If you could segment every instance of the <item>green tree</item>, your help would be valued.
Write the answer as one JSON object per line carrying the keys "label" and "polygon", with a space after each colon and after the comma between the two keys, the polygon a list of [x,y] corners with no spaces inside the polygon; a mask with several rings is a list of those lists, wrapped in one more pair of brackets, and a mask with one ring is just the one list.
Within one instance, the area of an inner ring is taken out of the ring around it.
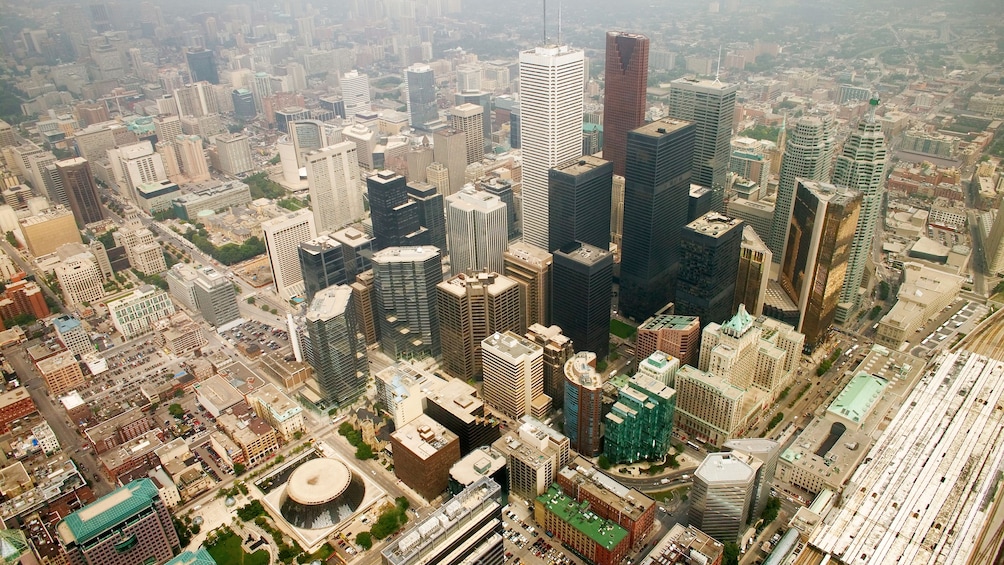
{"label": "green tree", "polygon": [[367,443],[360,443],[357,447],[355,457],[360,460],[365,460],[373,458],[374,456],[372,449]]}
{"label": "green tree", "polygon": [[361,547],[365,550],[371,549],[372,545],[372,536],[369,531],[365,531],[357,534],[355,542]]}
{"label": "green tree", "polygon": [[16,248],[18,247],[18,243],[13,231],[6,231],[6,239],[12,247]]}
{"label": "green tree", "polygon": [[246,470],[246,466],[243,464],[238,462],[234,464],[233,471],[236,476],[240,476],[244,474]]}
{"label": "green tree", "polygon": [[777,518],[780,508],[780,500],[776,497],[771,497],[764,509],[761,515],[765,525],[772,523]]}
{"label": "green tree", "polygon": [[251,296],[252,297],[248,297],[246,301],[249,305],[254,305],[255,303],[255,297]]}
{"label": "green tree", "polygon": [[238,509],[237,512],[238,517],[245,522],[253,520],[257,517],[262,515],[266,512],[260,501],[256,499]]}
{"label": "green tree", "polygon": [[176,403],[171,403],[168,408],[168,411],[170,415],[176,418],[181,418],[185,413],[185,412],[181,405]]}
{"label": "green tree", "polygon": [[888,299],[890,292],[890,287],[889,283],[885,281],[881,281],[879,285],[879,298],[884,301]]}
{"label": "green tree", "polygon": [[723,565],[738,565],[739,562],[740,550],[736,542],[725,542],[723,554]]}
{"label": "green tree", "polygon": [[597,463],[601,469],[606,470],[610,469],[611,463],[608,457],[604,454],[598,457]]}

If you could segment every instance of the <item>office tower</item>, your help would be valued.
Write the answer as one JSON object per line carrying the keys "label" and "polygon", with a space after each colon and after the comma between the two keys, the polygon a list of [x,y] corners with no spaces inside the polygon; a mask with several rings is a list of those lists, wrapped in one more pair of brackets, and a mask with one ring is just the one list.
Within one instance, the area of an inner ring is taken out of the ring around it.
{"label": "office tower", "polygon": [[420,225],[426,228],[428,232],[428,243],[440,249],[447,249],[446,228],[446,219],[444,213],[444,204],[443,195],[437,191],[437,187],[427,182],[409,181],[407,185],[407,194],[417,205]]}
{"label": "office tower", "polygon": [[97,187],[92,175],[88,161],[82,158],[75,158],[56,162],[55,165],[59,173],[62,184],[78,227],[82,228],[88,224],[104,220],[104,209],[98,196]]}
{"label": "office tower", "polygon": [[783,263],[794,204],[796,188],[796,178],[826,182],[830,176],[833,146],[833,120],[829,115],[806,115],[796,120],[793,132],[788,136],[781,163],[774,215],[770,232],[770,239],[767,243],[775,263]]}
{"label": "office tower", "polygon": [[373,251],[373,239],[352,226],[330,234],[331,238],[341,243],[342,247],[342,252],[346,274],[346,280],[350,283],[355,280],[357,276],[371,268],[371,259]]}
{"label": "office tower", "polygon": [[534,498],[547,490],[555,481],[558,474],[570,461],[570,444],[568,438],[534,418],[527,416],[522,418],[519,427],[494,442],[491,447],[506,457],[509,479],[509,491],[527,500]]}
{"label": "office tower", "polygon": [[488,406],[509,418],[516,420],[526,415],[539,419],[546,417],[551,407],[551,399],[544,393],[543,362],[543,347],[511,331],[493,333],[483,340],[482,345],[484,360],[483,400]]}
{"label": "office tower", "polygon": [[746,200],[737,198],[726,203],[727,215],[741,219],[756,232],[757,236],[767,244],[771,239],[771,232],[775,211],[775,206],[774,202]]}
{"label": "office tower", "polygon": [[657,314],[639,325],[636,340],[636,357],[643,359],[648,357],[658,351],[668,354],[679,359],[681,364],[696,366],[699,359],[699,348],[701,332],[700,320],[696,317],[690,316],[679,316],[671,314]]}
{"label": "office tower", "polygon": [[306,326],[310,336],[311,358],[317,382],[329,406],[345,406],[353,402],[364,393],[368,377],[368,362],[365,345],[360,337],[350,288],[344,285],[336,285],[317,292],[306,311]]}
{"label": "office tower", "polygon": [[695,184],[691,184],[688,199],[688,223],[695,220],[707,213],[713,211],[711,204],[712,190]]}
{"label": "office tower", "polygon": [[338,118],[346,119],[348,116],[345,105],[345,101],[341,98],[337,96],[323,96],[319,98],[319,106],[323,109],[334,113]]}
{"label": "office tower", "polygon": [[576,241],[553,253],[552,282],[551,321],[560,327],[573,342],[576,351],[591,351],[601,360],[606,357],[609,347],[609,332],[612,289],[613,256],[611,252]]}
{"label": "office tower", "polygon": [[806,336],[806,346],[812,348],[821,342],[834,319],[844,280],[861,204],[861,194],[855,191],[821,182],[798,179],[787,246],[778,280],[790,299],[797,304],[800,316],[797,330]]}
{"label": "office tower", "polygon": [[[739,137],[731,141],[731,150],[728,170],[735,173],[740,177],[747,179],[755,183],[761,192],[766,190],[772,166],[771,154],[775,144],[769,141],[759,140],[743,137]],[[755,197],[747,199],[755,200],[759,199],[760,193],[756,193]],[[741,198],[745,196],[740,194]]]}
{"label": "office tower", "polygon": [[304,288],[297,250],[300,244],[317,236],[311,212],[305,209],[262,222],[261,227],[269,258],[274,283],[280,297],[285,301],[301,294]]}
{"label": "office tower", "polygon": [[18,223],[29,251],[35,258],[54,252],[57,248],[66,243],[82,243],[79,229],[76,226],[74,215],[70,210],[56,206],[38,214],[19,219]]}
{"label": "office tower", "polygon": [[249,120],[254,118],[257,114],[254,96],[251,90],[244,88],[239,88],[232,91],[231,96],[234,108],[235,118],[243,120]]}
{"label": "office tower", "polygon": [[520,52],[519,59],[521,128],[522,174],[523,233],[525,241],[543,249],[552,249],[549,243],[549,211],[548,169],[581,156],[584,56],[583,51],[565,46],[547,45]]}
{"label": "office tower", "polygon": [[490,150],[493,129],[492,120],[492,93],[480,90],[464,90],[455,94],[455,106],[459,106],[463,104],[475,104],[482,108],[482,138],[486,152]]}
{"label": "office tower", "polygon": [[732,311],[736,311],[740,304],[745,304],[746,308],[753,316],[758,317],[762,315],[769,278],[771,259],[771,252],[751,226],[743,225],[739,262]]}
{"label": "office tower", "polygon": [[342,92],[342,96],[348,117],[354,116],[358,113],[366,111],[370,111],[371,102],[368,75],[352,70],[341,76],[339,80]]}
{"label": "office tower", "polygon": [[231,175],[238,175],[252,170],[255,166],[253,161],[247,136],[240,134],[224,134],[216,137],[215,143],[219,158],[221,172]]}
{"label": "office tower", "polygon": [[354,221],[360,220],[364,215],[363,201],[359,188],[359,170],[355,144],[348,142],[342,142],[309,153],[306,157],[307,178],[316,229],[320,232],[337,230]]}
{"label": "office tower", "polygon": [[439,356],[441,352],[439,321],[436,303],[437,286],[443,279],[440,252],[436,247],[389,247],[373,254],[374,290],[381,346],[384,352],[393,358],[418,358]]}
{"label": "office tower", "polygon": [[850,314],[860,306],[861,298],[860,288],[865,268],[872,251],[872,244],[881,208],[885,167],[887,161],[885,137],[880,123],[875,117],[874,112],[879,100],[872,98],[868,115],[860,121],[856,129],[844,143],[842,154],[837,157],[833,172],[833,184],[846,186],[861,193],[861,207],[847,265],[847,270],[837,310],[836,322],[845,322]]}
{"label": "office tower", "polygon": [[265,118],[270,118],[267,114],[267,109],[265,105],[265,101],[272,96],[273,92],[272,82],[272,78],[267,72],[256,72],[251,79],[250,85],[256,107],[261,113],[266,114]]}
{"label": "office tower", "polygon": [[425,414],[421,415],[391,434],[390,443],[392,447],[394,470],[395,475],[405,484],[413,489],[428,501],[432,501],[446,491],[449,479],[449,470],[461,457],[460,441],[457,435]]}
{"label": "office tower", "polygon": [[411,245],[427,245],[427,231],[419,224],[419,205],[408,197],[406,178],[386,169],[366,178],[368,198],[373,229],[374,249]]}
{"label": "office tower", "polygon": [[370,269],[357,274],[356,281],[351,284],[359,329],[364,337],[367,346],[378,344],[380,339],[374,292],[374,271]]}
{"label": "office tower", "polygon": [[620,294],[619,305],[623,315],[638,320],[646,319],[671,301],[674,294],[680,232],[686,224],[693,148],[695,143],[696,127],[692,122],[664,118],[628,133],[621,257]]}
{"label": "office tower", "polygon": [[681,78],[671,82],[669,108],[670,117],[696,122],[697,131],[693,154],[693,166],[690,181],[712,190],[711,203],[713,211],[724,212],[724,202],[726,178],[731,150],[730,143],[734,121],[736,95],[738,86],[705,79]]}
{"label": "office tower", "polygon": [[573,344],[569,338],[563,335],[561,328],[554,326],[547,327],[536,323],[528,327],[525,337],[538,345],[543,349],[544,368],[544,394],[550,397],[553,409],[562,408],[564,401],[564,365],[574,354]]}
{"label": "office tower", "polygon": [[381,552],[385,565],[422,565],[428,563],[452,563],[461,558],[470,563],[495,564],[505,562],[502,511],[504,500],[501,486],[489,477],[481,477],[454,496],[449,503],[438,508],[431,514],[391,542]]}
{"label": "office tower", "polygon": [[55,266],[54,272],[59,283],[65,304],[81,304],[99,301],[104,296],[103,285],[105,281],[97,262],[92,253],[84,252],[66,258]]}
{"label": "office tower", "polygon": [[56,532],[71,564],[78,565],[105,563],[110,564],[161,563],[171,559],[181,548],[170,514],[154,481],[144,477],[119,488],[67,516],[56,525]]}
{"label": "office tower", "polygon": [[675,390],[652,377],[636,373],[628,382],[627,386],[619,389],[617,400],[605,417],[604,447],[603,452],[611,463],[629,463],[641,460],[657,460],[663,458],[669,451],[675,405]]}
{"label": "office tower", "polygon": [[[433,132],[433,150],[435,162],[432,164],[439,163],[447,168],[448,176],[448,187],[445,191],[441,186],[439,191],[448,196],[460,190],[465,184],[465,171],[467,163],[467,149],[466,132],[453,128],[444,128]],[[433,182],[430,176],[429,182]]]}
{"label": "office tower", "polygon": [[449,244],[451,267],[451,273],[455,275],[475,271],[486,270],[498,273],[503,271],[503,254],[507,247],[506,205],[497,197],[466,186],[461,191],[447,197],[447,239]]}
{"label": "office tower", "polygon": [[601,249],[609,249],[610,240],[609,221],[611,206],[613,171],[613,162],[586,155],[578,159],[553,167],[548,173],[549,206],[548,213],[549,251],[553,251],[575,241],[579,241]]}
{"label": "office tower", "polygon": [[197,270],[197,277],[194,281],[194,291],[199,310],[206,322],[215,327],[219,328],[239,318],[240,314],[238,307],[236,290],[233,283],[222,273],[211,267],[204,267]]}
{"label": "office tower", "polygon": [[621,32],[606,32],[606,51],[603,116],[604,159],[613,163],[614,174],[621,176],[625,175],[626,151],[627,132],[642,126],[645,120],[649,49],[649,39],[644,35]]}
{"label": "office tower", "polygon": [[496,196],[506,204],[507,210],[507,227],[508,239],[511,241],[517,237],[518,233],[517,224],[519,211],[513,191],[513,182],[508,179],[491,177],[486,179],[479,180],[476,184],[478,189]]}
{"label": "office tower", "polygon": [[124,247],[131,267],[145,275],[152,275],[161,273],[167,270],[167,266],[162,247],[151,230],[145,227],[137,220],[133,220],[112,234],[116,245]]}
{"label": "office tower", "polygon": [[[131,201],[135,200],[134,192],[137,186],[147,183],[167,180],[168,176],[165,167],[166,159],[162,159],[161,155],[155,152],[149,141],[144,141],[108,150],[107,154],[115,181],[122,195]],[[170,146],[173,148],[177,142],[178,136]],[[177,157],[174,157],[174,163],[177,164]]]}
{"label": "office tower", "polygon": [[219,76],[213,52],[205,49],[186,51],[186,58],[190,73],[192,82],[206,81],[212,84],[220,84]]}
{"label": "office tower", "polygon": [[407,110],[410,126],[416,129],[425,130],[429,129],[429,125],[439,119],[437,100],[437,93],[434,73],[430,65],[420,64],[415,64],[405,70],[403,87],[407,105]]}
{"label": "office tower", "polygon": [[454,107],[450,112],[450,126],[455,129],[464,132],[466,145],[466,164],[480,163],[484,155],[483,119],[484,109],[476,104],[466,103]]}
{"label": "office tower", "polygon": [[423,141],[421,145],[412,145],[406,155],[406,160],[409,182],[429,182],[427,168],[434,163],[434,150],[428,143],[427,137],[423,136]]}
{"label": "office tower", "polygon": [[711,322],[722,322],[731,315],[735,292],[744,222],[715,212],[710,212],[683,227],[681,234],[680,265],[676,297],[676,311],[681,314],[699,317],[703,326]]}
{"label": "office tower", "polygon": [[0,120],[0,147],[4,147],[17,145],[17,134],[12,126],[7,122]]}
{"label": "office tower", "polygon": [[177,137],[176,148],[180,159],[182,172],[189,181],[194,183],[206,181],[211,178],[202,144],[202,139],[196,135],[183,135]]}
{"label": "office tower", "polygon": [[603,384],[601,375],[596,371],[596,354],[588,351],[580,351],[567,361],[564,368],[564,431],[569,440],[571,449],[588,457],[594,457],[600,454],[601,437]]}
{"label": "office tower", "polygon": [[302,243],[298,247],[299,260],[304,284],[304,299],[309,303],[319,291],[331,286],[349,284],[354,281],[348,281],[343,254],[342,244],[327,234],[323,234],[318,237]]}
{"label": "office tower", "polygon": [[728,450],[754,458],[761,463],[756,470],[753,494],[750,505],[749,516],[757,517],[762,514],[769,500],[778,459],[782,451],[778,442],[764,438],[740,438],[727,441],[723,447]]}
{"label": "office tower", "polygon": [[520,290],[516,282],[494,272],[482,272],[475,274],[459,274],[442,282],[437,285],[436,305],[438,313],[443,361],[442,366],[449,375],[465,381],[482,377],[482,340],[495,333],[520,330],[521,299]]}
{"label": "office tower", "polygon": [[704,460],[695,472],[691,495],[692,501],[689,516],[690,524],[720,541],[735,543],[748,524],[750,504],[754,494],[756,470],[743,459],[732,453],[710,453]]}
{"label": "office tower", "polygon": [[520,284],[525,314],[520,328],[527,328],[534,324],[550,325],[551,283],[553,256],[546,251],[524,242],[513,242],[503,255],[504,275]]}

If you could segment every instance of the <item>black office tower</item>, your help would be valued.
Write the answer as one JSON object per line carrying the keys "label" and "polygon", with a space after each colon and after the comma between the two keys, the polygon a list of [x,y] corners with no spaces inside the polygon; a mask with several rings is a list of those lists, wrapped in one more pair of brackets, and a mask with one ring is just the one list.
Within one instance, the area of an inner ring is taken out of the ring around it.
{"label": "black office tower", "polygon": [[572,340],[576,351],[591,351],[597,355],[597,360],[603,360],[608,352],[613,273],[613,255],[610,251],[579,242],[573,242],[553,252],[551,322],[562,329],[564,334]]}
{"label": "black office tower", "polygon": [[233,90],[231,95],[233,103],[235,117],[239,119],[252,119],[256,117],[257,112],[254,100],[253,93],[248,89],[242,88]]}
{"label": "black office tower", "polygon": [[732,306],[738,272],[744,222],[715,212],[710,212],[686,225],[681,232],[680,263],[675,301],[677,315],[698,316],[702,327],[712,322],[722,323],[733,314]]}
{"label": "black office tower", "polygon": [[334,285],[347,284],[346,272],[342,244],[326,234],[302,243],[298,247],[299,260],[304,284],[304,297],[307,303],[311,302],[317,292]]}
{"label": "black office tower", "polygon": [[76,158],[58,161],[55,164],[62,181],[62,187],[78,226],[81,229],[88,224],[104,220],[104,209],[100,201],[96,184],[92,175],[89,163],[85,158]]}
{"label": "black office tower", "polygon": [[190,72],[192,82],[206,81],[212,84],[219,84],[220,80],[213,52],[205,49],[186,51],[186,57]]}
{"label": "black office tower", "polygon": [[691,122],[668,118],[664,118],[628,132],[621,256],[620,292],[619,304],[623,315],[639,321],[645,320],[673,299],[678,258],[680,231],[687,222],[692,155],[697,127]]}
{"label": "black office tower", "polygon": [[391,247],[429,244],[427,231],[421,226],[418,204],[408,196],[406,178],[393,172],[385,170],[367,178],[367,191],[370,208],[374,242],[373,251]]}
{"label": "black office tower", "polygon": [[586,155],[577,160],[549,169],[549,224],[549,251],[553,252],[567,244],[579,241],[605,250],[609,249],[610,237],[610,223],[613,171],[613,162]]}
{"label": "black office tower", "polygon": [[430,244],[442,250],[446,250],[446,226],[443,195],[438,192],[436,186],[425,182],[407,182],[407,194],[417,203],[420,224],[428,230],[427,238]]}

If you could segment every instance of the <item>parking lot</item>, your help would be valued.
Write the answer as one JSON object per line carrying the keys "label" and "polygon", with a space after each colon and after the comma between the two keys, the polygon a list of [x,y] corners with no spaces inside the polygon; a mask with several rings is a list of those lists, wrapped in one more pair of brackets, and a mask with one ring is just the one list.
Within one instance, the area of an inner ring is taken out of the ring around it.
{"label": "parking lot", "polygon": [[273,327],[267,324],[255,321],[248,321],[233,329],[221,333],[231,345],[241,344],[248,346],[255,344],[263,350],[277,351],[289,345],[289,335],[285,329]]}
{"label": "parking lot", "polygon": [[964,300],[960,298],[946,309],[936,318],[918,331],[912,341],[916,345],[911,350],[911,354],[924,359],[934,351],[943,347],[950,346],[957,340],[953,339],[959,334],[966,334],[988,313],[988,308],[984,305]]}

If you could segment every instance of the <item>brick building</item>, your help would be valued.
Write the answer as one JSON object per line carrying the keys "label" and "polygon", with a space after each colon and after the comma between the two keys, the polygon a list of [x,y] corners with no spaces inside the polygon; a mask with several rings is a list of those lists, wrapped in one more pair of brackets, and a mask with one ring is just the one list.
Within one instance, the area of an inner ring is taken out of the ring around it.
{"label": "brick building", "polygon": [[36,411],[36,407],[25,387],[19,387],[9,391],[0,394],[0,433],[5,433],[9,431],[10,427],[10,423]]}
{"label": "brick building", "polygon": [[440,424],[423,414],[392,434],[391,439],[395,475],[427,500],[432,500],[447,490],[450,469],[461,457],[459,437]]}

